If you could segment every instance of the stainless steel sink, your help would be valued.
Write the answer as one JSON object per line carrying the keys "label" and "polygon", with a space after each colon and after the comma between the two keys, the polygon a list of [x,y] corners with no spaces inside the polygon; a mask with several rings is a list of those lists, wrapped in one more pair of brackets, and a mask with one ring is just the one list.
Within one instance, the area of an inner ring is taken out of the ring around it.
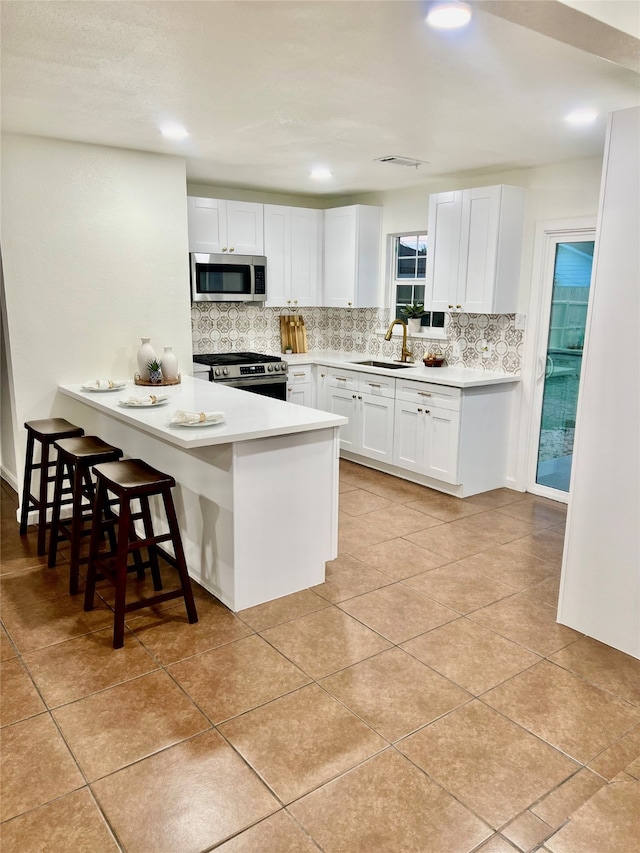
{"label": "stainless steel sink", "polygon": [[351,362],[355,364],[386,369],[402,369],[411,367],[415,367],[415,364],[409,363],[387,362],[372,360],[367,360],[363,361]]}

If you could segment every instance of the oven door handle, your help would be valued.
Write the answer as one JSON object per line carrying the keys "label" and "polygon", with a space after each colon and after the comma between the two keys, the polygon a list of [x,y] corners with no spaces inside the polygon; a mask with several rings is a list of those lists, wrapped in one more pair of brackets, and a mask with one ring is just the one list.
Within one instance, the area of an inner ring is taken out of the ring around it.
{"label": "oven door handle", "polygon": [[248,386],[270,385],[277,384],[286,384],[287,378],[285,375],[271,376],[257,378],[255,377],[249,377],[241,379],[236,379],[219,381],[218,384],[223,384],[232,387],[242,388]]}

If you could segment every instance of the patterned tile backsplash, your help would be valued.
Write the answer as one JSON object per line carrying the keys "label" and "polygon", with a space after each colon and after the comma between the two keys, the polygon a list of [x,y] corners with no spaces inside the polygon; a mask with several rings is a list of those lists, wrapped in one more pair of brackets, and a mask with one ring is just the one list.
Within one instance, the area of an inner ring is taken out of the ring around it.
{"label": "patterned tile backsplash", "polygon": [[[499,371],[512,374],[520,372],[523,350],[523,332],[514,328],[515,315],[454,314],[446,316],[446,340],[411,339],[410,346],[417,361],[426,352],[436,349],[444,356],[448,365]],[[283,310],[239,303],[193,303],[191,312],[193,349],[195,353],[238,351],[255,351],[268,354],[279,354],[281,350],[279,317]],[[395,358],[398,354],[398,340],[386,342],[379,330],[386,330],[390,320],[390,309],[354,309],[309,307],[299,310],[305,321],[309,352],[331,350],[356,355],[366,354],[374,357]],[[487,340],[489,356],[483,358],[482,340]]]}

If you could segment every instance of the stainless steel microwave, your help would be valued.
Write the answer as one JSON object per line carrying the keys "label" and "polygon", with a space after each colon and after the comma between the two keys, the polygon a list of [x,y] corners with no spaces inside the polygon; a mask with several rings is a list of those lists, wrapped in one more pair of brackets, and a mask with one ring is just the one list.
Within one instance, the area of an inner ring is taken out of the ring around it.
{"label": "stainless steel microwave", "polygon": [[191,287],[192,301],[249,302],[264,302],[266,298],[266,258],[261,256],[233,255],[219,253],[213,254],[197,253],[190,253]]}

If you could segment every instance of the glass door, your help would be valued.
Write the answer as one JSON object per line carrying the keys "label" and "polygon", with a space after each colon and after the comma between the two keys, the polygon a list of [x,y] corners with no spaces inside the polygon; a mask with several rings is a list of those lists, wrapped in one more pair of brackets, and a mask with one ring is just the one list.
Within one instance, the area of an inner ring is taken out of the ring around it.
{"label": "glass door", "polygon": [[548,269],[547,296],[550,300],[545,352],[540,354],[538,378],[542,385],[535,477],[535,484],[540,492],[551,497],[561,497],[557,493],[569,494],[577,406],[594,247],[594,239],[563,240],[558,237],[553,237]]}

